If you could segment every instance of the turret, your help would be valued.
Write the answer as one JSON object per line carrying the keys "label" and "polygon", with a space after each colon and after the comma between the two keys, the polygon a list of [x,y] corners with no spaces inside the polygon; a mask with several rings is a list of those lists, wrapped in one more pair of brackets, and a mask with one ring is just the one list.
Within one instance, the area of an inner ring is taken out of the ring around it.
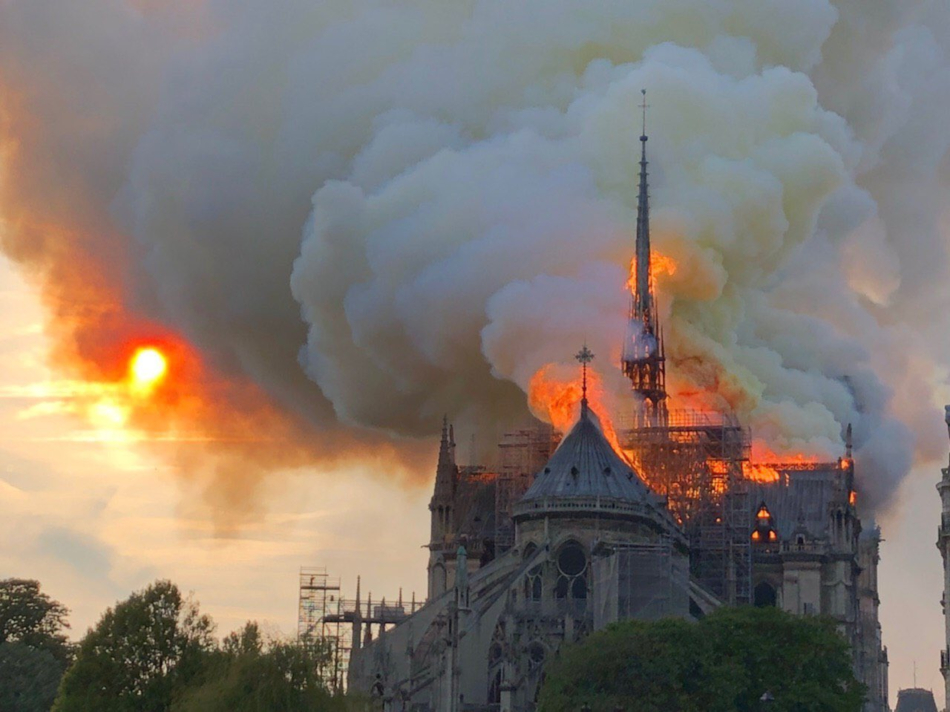
{"label": "turret", "polygon": [[456,463],[454,433],[445,416],[443,423],[434,490],[429,506],[431,519],[431,529],[429,546],[428,585],[429,598],[433,599],[445,592],[450,579],[450,567],[453,557],[451,547],[455,537],[456,494],[459,480],[459,471]]}
{"label": "turret", "polygon": [[429,507],[431,514],[431,534],[430,545],[443,544],[454,532],[455,497],[459,474],[455,456],[454,429],[450,427],[446,416],[443,423],[439,454],[434,491]]}

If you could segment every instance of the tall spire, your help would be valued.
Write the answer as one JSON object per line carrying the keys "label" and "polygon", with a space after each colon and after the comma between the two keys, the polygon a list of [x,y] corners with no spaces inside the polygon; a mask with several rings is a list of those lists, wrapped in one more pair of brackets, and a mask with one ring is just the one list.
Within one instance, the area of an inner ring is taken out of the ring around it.
{"label": "tall spire", "polygon": [[667,420],[665,380],[665,351],[656,312],[656,303],[651,276],[651,250],[649,228],[649,192],[646,147],[648,139],[646,128],[646,91],[644,88],[641,106],[643,120],[641,138],[641,152],[636,231],[635,276],[628,331],[622,353],[622,370],[631,381],[633,390],[642,397],[647,418],[656,424],[661,424]]}
{"label": "tall spire", "polygon": [[[641,314],[653,318],[653,301],[650,281],[651,257],[651,251],[649,227],[649,198],[646,147],[648,139],[646,132],[646,111],[648,107],[646,100],[646,89],[642,90],[643,100],[641,106],[643,114],[642,125],[642,132],[640,136],[641,152],[638,199],[638,212],[636,230],[636,268],[635,295],[636,309]],[[651,321],[651,326],[656,326]]]}

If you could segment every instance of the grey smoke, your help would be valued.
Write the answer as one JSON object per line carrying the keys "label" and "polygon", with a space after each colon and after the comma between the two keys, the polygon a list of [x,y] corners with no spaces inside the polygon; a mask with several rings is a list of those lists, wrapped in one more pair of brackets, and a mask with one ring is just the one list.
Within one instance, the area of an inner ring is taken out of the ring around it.
{"label": "grey smoke", "polygon": [[[6,0],[0,4],[0,81],[6,89],[31,88],[15,109],[32,120],[35,179],[15,197],[94,226],[110,224],[110,238],[130,247],[128,263],[113,278],[127,280],[130,307],[180,329],[222,367],[251,377],[287,409],[309,419],[319,433],[339,428],[417,437],[435,432],[444,411],[475,424],[527,414],[524,388],[543,364],[566,361],[586,338],[607,385],[623,393],[616,369],[627,306],[624,283],[633,244],[640,88],[649,89],[655,246],[679,265],[659,286],[675,389],[714,391],[716,404],[735,408],[774,449],[837,456],[845,424],[854,423],[862,491],[875,507],[888,501],[914,457],[931,458],[944,443],[931,400],[948,362],[946,189],[950,87],[950,7],[940,2],[699,0],[404,2],[398,9],[362,0],[258,4],[225,1],[141,12],[118,0],[89,0],[80,12],[63,0]],[[103,252],[110,245],[90,229],[80,247]],[[6,249],[18,254],[25,239],[13,225]],[[49,207],[37,196],[62,181]],[[81,131],[106,119],[113,130]],[[105,99],[72,88],[97,86]]]}

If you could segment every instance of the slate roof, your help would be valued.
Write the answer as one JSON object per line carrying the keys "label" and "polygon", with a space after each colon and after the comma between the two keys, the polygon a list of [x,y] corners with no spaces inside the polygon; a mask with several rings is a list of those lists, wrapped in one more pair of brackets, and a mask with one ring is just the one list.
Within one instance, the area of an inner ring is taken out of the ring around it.
{"label": "slate roof", "polygon": [[898,700],[896,712],[938,712],[933,693],[929,690],[919,688],[903,689],[898,692]]}
{"label": "slate roof", "polygon": [[474,541],[494,538],[495,526],[495,504],[497,483],[495,475],[467,471],[463,468],[459,478],[456,496],[456,526],[459,534],[465,536]]}
{"label": "slate roof", "polygon": [[537,474],[533,483],[522,498],[521,502],[551,498],[584,498],[597,497],[655,505],[658,500],[629,464],[615,452],[604,436],[595,415],[587,409],[583,409],[581,418],[561,443],[543,470]]}
{"label": "slate roof", "polygon": [[754,511],[763,500],[771,513],[780,538],[789,539],[802,524],[811,537],[820,538],[825,537],[830,521],[830,513],[834,505],[846,503],[841,499],[846,496],[841,488],[840,475],[832,462],[826,468],[782,469],[783,480],[787,478],[787,483],[763,484],[758,483],[751,486],[750,497]]}

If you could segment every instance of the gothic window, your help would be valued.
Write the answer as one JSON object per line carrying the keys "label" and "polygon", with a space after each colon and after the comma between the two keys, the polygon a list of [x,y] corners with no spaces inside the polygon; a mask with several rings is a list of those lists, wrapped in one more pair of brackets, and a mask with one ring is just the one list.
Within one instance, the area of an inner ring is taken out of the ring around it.
{"label": "gothic window", "polygon": [[574,577],[584,572],[587,565],[586,556],[582,548],[577,543],[571,542],[562,547],[558,555],[557,562],[561,573],[569,577]]}
{"label": "gothic window", "polygon": [[778,536],[774,520],[766,504],[763,501],[759,506],[755,519],[755,524],[751,535],[751,539],[754,544],[774,544],[778,541]]}
{"label": "gothic window", "polygon": [[433,568],[434,595],[439,595],[447,589],[447,576],[445,567],[440,563]]}
{"label": "gothic window", "polygon": [[563,599],[570,598],[574,600],[583,600],[587,598],[588,590],[587,570],[588,566],[586,555],[583,548],[576,542],[570,542],[561,547],[556,558],[558,574],[554,592],[556,598]]}
{"label": "gothic window", "polygon": [[502,673],[504,661],[505,629],[503,622],[499,622],[495,628],[489,649],[488,658],[489,678],[488,700],[489,704],[500,704]]}
{"label": "gothic window", "polygon": [[573,580],[572,589],[572,597],[576,599],[587,599],[587,586],[586,577],[580,576]]}
{"label": "gothic window", "polygon": [[542,571],[541,567],[536,567],[527,573],[525,581],[525,599],[531,601],[540,601],[542,598]]}
{"label": "gothic window", "polygon": [[545,651],[543,646],[538,642],[533,642],[527,647],[529,667],[533,669],[538,669],[542,667],[545,659]]}
{"label": "gothic window", "polygon": [[774,607],[777,602],[777,594],[775,588],[766,582],[762,582],[754,587],[754,605],[757,607]]}

